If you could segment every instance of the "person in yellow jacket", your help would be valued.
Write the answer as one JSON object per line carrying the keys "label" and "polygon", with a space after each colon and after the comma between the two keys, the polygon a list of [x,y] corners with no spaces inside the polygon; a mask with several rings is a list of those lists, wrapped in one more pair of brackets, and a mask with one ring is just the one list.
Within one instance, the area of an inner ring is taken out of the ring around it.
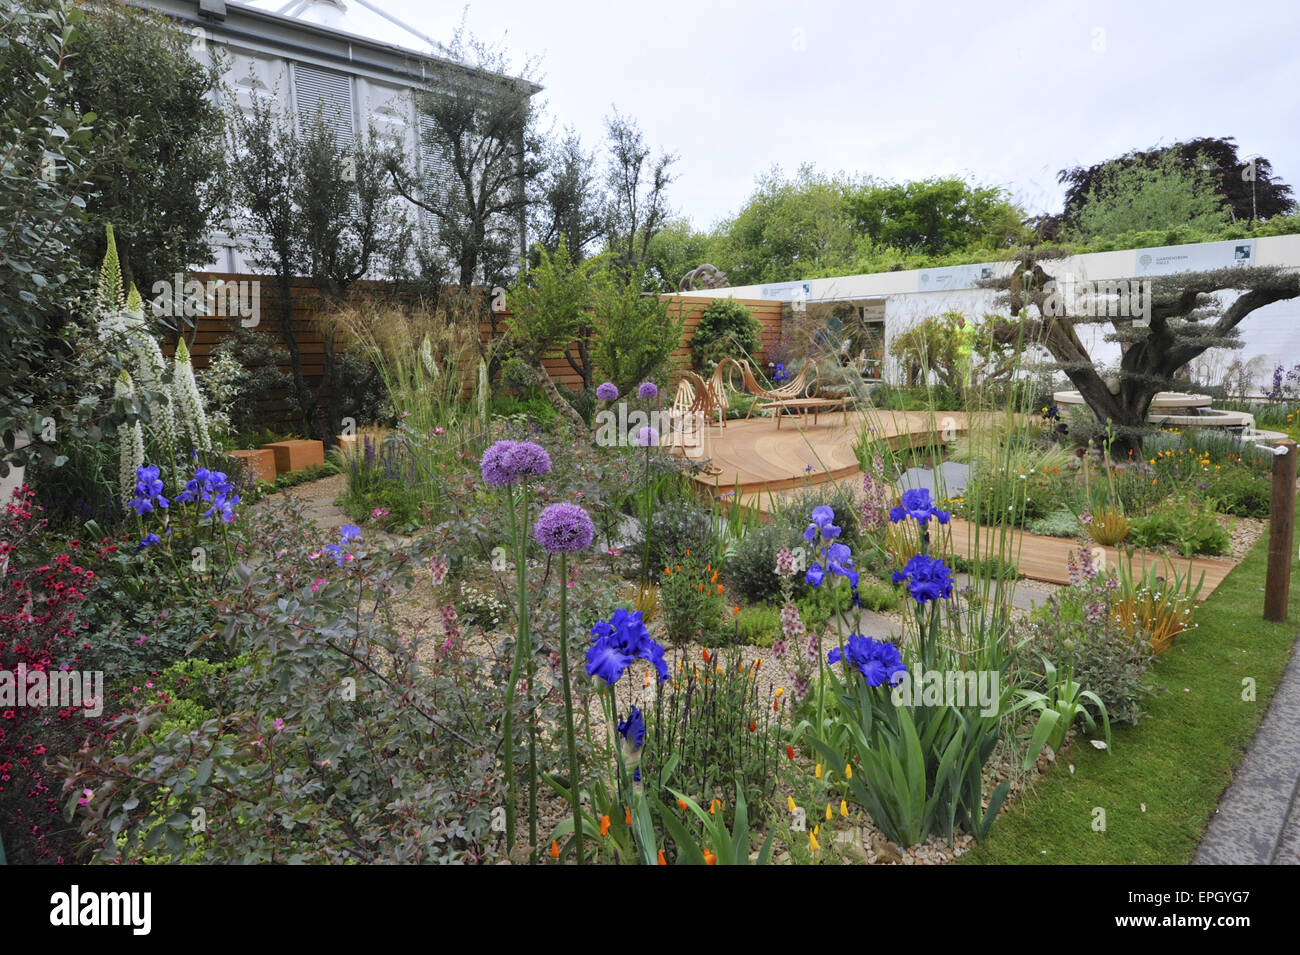
{"label": "person in yellow jacket", "polygon": [[971,388],[973,383],[973,351],[976,333],[973,323],[968,323],[964,317],[958,316],[956,320],[957,330],[956,358],[958,379],[963,389],[968,392]]}

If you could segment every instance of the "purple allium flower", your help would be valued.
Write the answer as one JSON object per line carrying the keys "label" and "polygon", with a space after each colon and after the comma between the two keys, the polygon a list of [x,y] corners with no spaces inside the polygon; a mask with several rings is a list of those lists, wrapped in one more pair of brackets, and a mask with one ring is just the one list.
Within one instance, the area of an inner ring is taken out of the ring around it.
{"label": "purple allium flower", "polygon": [[643,426],[636,431],[634,438],[636,446],[646,448],[657,446],[659,441],[660,436],[658,430],[650,426]]}
{"label": "purple allium flower", "polygon": [[546,474],[551,470],[551,460],[545,449],[536,443],[502,440],[496,442],[485,451],[480,462],[482,476],[485,483],[495,487],[508,487],[518,483],[521,478]]}
{"label": "purple allium flower", "polygon": [[560,502],[547,507],[539,514],[534,531],[534,538],[548,553],[564,553],[583,550],[591,545],[594,535],[594,525],[586,510],[575,504]]}
{"label": "purple allium flower", "polygon": [[480,463],[482,477],[485,483],[494,487],[504,487],[512,485],[515,481],[514,473],[510,465],[511,454],[517,442],[506,440],[502,440],[496,442],[487,449],[482,456]]}
{"label": "purple allium flower", "polygon": [[922,553],[914,555],[906,564],[903,571],[893,573],[892,578],[895,583],[906,582],[908,589],[915,600],[920,604],[939,599],[952,597],[954,586],[952,572],[941,560]]}
{"label": "purple allium flower", "polygon": [[548,452],[541,446],[532,442],[516,442],[508,455],[508,466],[516,479],[523,477],[539,476],[550,472],[552,465]]}
{"label": "purple allium flower", "polygon": [[598,399],[608,401],[616,400],[619,396],[618,388],[611,382],[606,381],[599,385],[596,390],[596,395]]}
{"label": "purple allium flower", "polygon": [[895,685],[902,680],[906,670],[898,650],[890,641],[879,641],[857,634],[850,634],[842,653],[839,647],[830,650],[827,656],[827,664],[835,664],[843,659],[847,664],[855,666],[863,676],[868,686],[876,687],[886,683]]}
{"label": "purple allium flower", "polygon": [[638,389],[638,394],[641,399],[649,401],[655,399],[658,395],[659,391],[656,384],[650,381],[646,381],[641,384]]}

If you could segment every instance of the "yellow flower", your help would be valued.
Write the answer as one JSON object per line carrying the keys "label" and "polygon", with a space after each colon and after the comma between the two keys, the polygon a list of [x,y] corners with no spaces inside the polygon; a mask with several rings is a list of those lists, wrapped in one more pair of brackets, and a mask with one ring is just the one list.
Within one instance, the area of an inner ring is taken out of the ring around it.
{"label": "yellow flower", "polygon": [[833,818],[832,804],[829,801],[826,806],[825,815],[826,820],[830,822]]}
{"label": "yellow flower", "polygon": [[842,799],[840,805],[840,813],[841,817],[847,817],[848,813],[848,808],[845,800]]}
{"label": "yellow flower", "polygon": [[845,771],[845,779],[852,779],[852,769],[850,764],[846,764]]}
{"label": "yellow flower", "polygon": [[792,796],[787,797],[789,811],[793,813],[797,810],[797,806]]}
{"label": "yellow flower", "polygon": [[815,778],[820,779],[822,778],[822,763],[817,763],[815,767]]}
{"label": "yellow flower", "polygon": [[817,839],[818,828],[816,826],[810,833],[810,843],[809,845],[810,851],[815,852],[819,851],[820,847],[819,843]]}

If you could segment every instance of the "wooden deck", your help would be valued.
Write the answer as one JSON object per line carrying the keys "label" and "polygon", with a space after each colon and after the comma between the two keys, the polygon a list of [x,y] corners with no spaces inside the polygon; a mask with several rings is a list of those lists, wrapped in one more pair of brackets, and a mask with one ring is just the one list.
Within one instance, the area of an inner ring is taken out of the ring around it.
{"label": "wooden deck", "polygon": [[[860,490],[860,468],[853,448],[865,436],[883,439],[896,449],[907,445],[935,443],[968,430],[971,417],[965,412],[896,412],[874,410],[849,413],[847,427],[840,413],[822,415],[818,423],[791,418],[778,430],[773,418],[728,421],[726,429],[712,428],[711,460],[718,473],[695,478],[714,496],[738,496],[743,505],[765,513],[805,487],[833,483],[856,495]],[[1068,584],[1068,557],[1084,545],[1075,540],[1010,531],[1004,543],[997,528],[978,527],[955,517],[936,539],[936,550],[971,557],[976,551],[976,537],[983,555],[999,552],[1004,547],[1025,577],[1055,584]],[[1235,565],[1233,561],[1212,558],[1176,559],[1138,552],[1134,564],[1144,568],[1149,560],[1162,563],[1167,574],[1173,569],[1205,578],[1199,599],[1207,598]],[[1115,548],[1103,548],[1107,567],[1118,558]]]}

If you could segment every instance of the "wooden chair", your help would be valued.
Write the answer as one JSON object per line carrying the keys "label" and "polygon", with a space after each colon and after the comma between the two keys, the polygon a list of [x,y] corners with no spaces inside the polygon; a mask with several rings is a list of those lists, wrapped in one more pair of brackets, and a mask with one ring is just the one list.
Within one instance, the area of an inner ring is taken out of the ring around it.
{"label": "wooden chair", "polygon": [[759,400],[752,403],[746,417],[748,419],[754,408],[761,401],[778,401],[797,398],[809,397],[817,392],[817,382],[815,377],[809,382],[809,371],[810,365],[806,364],[790,382],[773,388],[765,388],[759,384],[748,362],[744,360],[732,360],[732,368],[740,370],[743,388],[737,389],[729,371],[728,376],[728,386],[740,393],[747,393]]}
{"label": "wooden chair", "polygon": [[718,417],[718,423],[722,428],[726,428],[726,418],[730,405],[727,393],[728,389],[727,382],[729,366],[735,362],[730,358],[724,358],[717,365],[707,383]]}
{"label": "wooden chair", "polygon": [[687,458],[711,458],[711,420],[718,407],[708,384],[694,372],[685,372],[677,387],[669,414],[669,433],[660,444],[679,451]]}

